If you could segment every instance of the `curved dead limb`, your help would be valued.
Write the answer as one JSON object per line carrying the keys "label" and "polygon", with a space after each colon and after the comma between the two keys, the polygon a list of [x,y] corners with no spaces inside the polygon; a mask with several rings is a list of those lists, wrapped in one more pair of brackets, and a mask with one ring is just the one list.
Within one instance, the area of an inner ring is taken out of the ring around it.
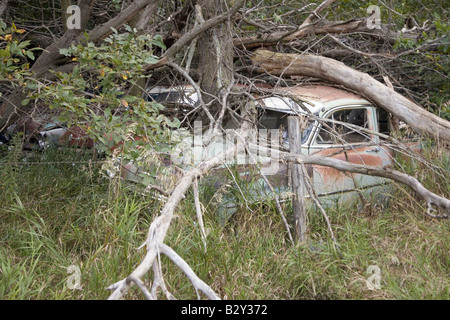
{"label": "curved dead limb", "polygon": [[[313,164],[331,167],[341,171],[363,174],[381,177],[400,182],[408,186],[418,194],[422,199],[426,201],[429,208],[427,211],[427,215],[435,218],[439,217],[442,218],[449,218],[450,212],[450,200],[449,200],[434,193],[425,188],[417,179],[401,172],[387,168],[379,168],[370,166],[355,164],[336,159],[317,156],[303,157],[294,157],[292,160],[298,163]],[[430,207],[433,205],[447,213],[441,216],[431,215],[430,212]]]}
{"label": "curved dead limb", "polygon": [[195,178],[203,175],[213,168],[221,164],[226,159],[232,158],[234,154],[241,151],[243,147],[242,143],[238,143],[236,146],[216,156],[201,163],[195,168],[189,171],[182,177],[170,196],[167,200],[159,216],[150,225],[146,241],[147,253],[144,259],[138,267],[133,271],[129,277],[116,283],[108,288],[115,291],[110,295],[109,299],[120,299],[126,294],[134,282],[127,280],[130,276],[134,279],[141,279],[147,273],[154,263],[158,253],[158,249],[164,240],[171,222],[176,208],[193,182]]}
{"label": "curved dead limb", "polygon": [[258,50],[252,58],[253,62],[264,68],[269,73],[277,75],[298,75],[315,77],[339,84],[357,92],[406,123],[419,134],[425,133],[437,139],[442,139],[450,141],[450,122],[429,112],[373,78],[367,74],[353,69],[338,61],[320,56],[277,53],[265,50]]}
{"label": "curved dead limb", "polygon": [[[415,178],[399,171],[388,168],[382,168],[359,164],[352,163],[333,158],[315,155],[308,155],[294,154],[273,149],[268,149],[264,152],[269,152],[274,157],[283,161],[304,164],[319,165],[333,168],[340,171],[375,176],[389,179],[406,185],[416,192],[418,196],[426,202],[428,207],[426,214],[431,217],[436,218],[450,218],[450,200],[436,194],[430,191],[426,188]],[[431,214],[432,205],[443,211],[444,213],[440,215]],[[250,143],[250,150],[254,152],[265,148]]]}

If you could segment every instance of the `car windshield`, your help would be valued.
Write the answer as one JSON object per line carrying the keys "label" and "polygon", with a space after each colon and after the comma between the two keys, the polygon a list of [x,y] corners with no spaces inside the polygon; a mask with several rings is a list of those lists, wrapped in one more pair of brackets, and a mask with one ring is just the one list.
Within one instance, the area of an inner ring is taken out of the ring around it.
{"label": "car windshield", "polygon": [[[292,116],[292,114],[288,113],[271,110],[260,110],[258,120],[258,129],[265,129],[270,130],[277,129],[281,131],[281,135],[283,139],[283,144],[287,143],[288,141],[287,120],[288,116]],[[306,143],[312,131],[314,122],[315,121],[309,120],[306,129],[303,130],[302,135],[301,142],[302,144]]]}
{"label": "car windshield", "polygon": [[[271,130],[275,129],[279,130],[283,140],[283,145],[288,145],[287,118],[289,116],[295,115],[297,113],[304,113],[298,104],[293,100],[289,98],[269,97],[261,100],[261,104],[258,105],[259,114],[258,115],[258,129],[264,129]],[[194,91],[183,88],[177,88],[169,90],[166,88],[160,87],[156,87],[146,93],[149,100],[165,104],[180,104],[194,106],[198,103],[198,99],[197,95]],[[303,130],[301,142],[303,144],[307,142],[312,130],[315,121],[309,119],[307,128]],[[306,103],[304,103],[307,107],[311,108],[312,106]],[[228,125],[225,127],[234,127],[229,125]]]}

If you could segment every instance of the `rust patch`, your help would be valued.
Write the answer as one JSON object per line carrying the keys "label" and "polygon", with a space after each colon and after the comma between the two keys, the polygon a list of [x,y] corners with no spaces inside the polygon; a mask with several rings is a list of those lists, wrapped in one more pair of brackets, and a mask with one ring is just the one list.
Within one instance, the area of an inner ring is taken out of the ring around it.
{"label": "rust patch", "polygon": [[365,100],[357,95],[347,91],[332,87],[320,85],[317,86],[307,86],[295,87],[288,90],[293,94],[298,96],[302,96],[318,102],[323,103],[343,99],[348,99]]}
{"label": "rust patch", "polygon": [[74,147],[85,148],[90,149],[94,147],[94,140],[90,138],[89,137],[85,131],[85,130],[80,127],[76,126],[70,128],[60,137],[59,141],[59,145],[62,146],[69,146]]}
{"label": "rust patch", "polygon": [[334,148],[322,150],[314,154],[325,156],[330,156],[333,158],[340,160],[345,161],[356,164],[361,164],[370,166],[379,167],[379,168],[383,167],[383,159],[378,153],[374,154],[369,154],[365,151],[375,148],[376,147],[372,146],[367,147],[360,147],[353,150],[346,150],[345,152],[339,148]]}
{"label": "rust patch", "polygon": [[[340,148],[334,148],[322,150],[314,154],[319,155],[333,157],[332,158],[348,162],[355,164],[359,164],[376,167],[380,168],[384,166],[383,160],[380,154],[381,153],[371,154],[366,153],[366,151],[375,148],[373,146],[369,147],[361,147],[354,150],[346,150],[345,152]],[[333,183],[340,182],[347,178],[353,174],[346,172],[342,172],[336,169],[328,167],[318,165],[314,165],[314,171],[321,176],[325,183]]]}
{"label": "rust patch", "polygon": [[333,168],[322,166],[317,165],[313,165],[313,169],[317,175],[319,175],[322,179],[325,184],[329,184],[338,183],[342,181],[346,178],[346,175],[342,172]]}

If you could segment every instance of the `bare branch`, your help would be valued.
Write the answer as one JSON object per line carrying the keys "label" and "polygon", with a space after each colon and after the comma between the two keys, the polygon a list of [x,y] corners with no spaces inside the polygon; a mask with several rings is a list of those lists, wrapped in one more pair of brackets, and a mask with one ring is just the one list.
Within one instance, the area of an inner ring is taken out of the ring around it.
{"label": "bare branch", "polygon": [[310,24],[314,19],[317,19],[322,11],[335,2],[337,1],[335,0],[326,0],[322,2],[306,20],[302,23],[302,26]]}
{"label": "bare branch", "polygon": [[198,36],[205,31],[224,22],[232,17],[241,7],[244,4],[245,0],[238,0],[229,11],[222,14],[214,17],[195,27],[190,31],[185,34],[165,52],[164,57],[172,58],[181,48],[188,44]]}
{"label": "bare branch", "polygon": [[133,282],[139,287],[146,298],[148,300],[155,300],[153,296],[148,290],[143,282],[138,278],[132,275],[130,275],[127,280]]}
{"label": "bare branch", "polygon": [[[438,217],[443,218],[450,218],[450,200],[436,194],[430,191],[426,188],[415,178],[399,171],[388,168],[382,168],[361,164],[357,164],[348,162],[333,158],[316,155],[306,155],[294,154],[269,148],[266,152],[270,152],[273,157],[282,161],[304,164],[309,164],[330,167],[340,171],[375,176],[389,179],[406,185],[416,192],[419,197],[426,201],[428,206],[434,205],[435,206],[444,212],[444,214]],[[252,151],[264,149],[260,146],[256,146],[255,144],[250,144],[249,146]],[[428,214],[430,210],[426,213]]]}
{"label": "bare branch", "polygon": [[[226,159],[228,159],[234,154],[242,149],[242,144],[224,152],[211,159],[205,161],[195,168],[186,173],[180,180],[171,195],[167,200],[165,205],[162,210],[161,215],[154,220],[150,226],[147,237],[146,243],[147,249],[147,253],[144,259],[141,263],[131,274],[140,279],[146,274],[153,264],[157,255],[156,244],[162,243],[172,220],[174,212],[179,202],[183,199],[186,192],[195,178],[200,176],[221,163]],[[113,287],[114,291],[108,299],[120,299],[131,287],[132,284],[124,281]]]}
{"label": "bare branch", "polygon": [[162,253],[163,253],[167,256],[184,272],[191,282],[196,290],[199,290],[205,293],[207,297],[213,300],[220,300],[219,296],[203,281],[199,278],[185,261],[173,250],[168,246],[164,244],[160,244],[159,247]]}
{"label": "bare branch", "polygon": [[202,240],[204,244],[205,248],[205,252],[207,247],[206,238],[206,233],[203,221],[203,215],[199,198],[198,182],[198,178],[195,178],[193,183],[193,187],[195,206],[197,214],[197,219],[200,229]]}
{"label": "bare branch", "polygon": [[95,28],[89,32],[89,37],[90,41],[97,42],[105,38],[112,33],[111,27],[118,29],[121,26],[125,24],[136,16],[141,11],[148,6],[149,10],[153,10],[151,9],[161,1],[157,0],[135,0],[115,17],[102,25]]}

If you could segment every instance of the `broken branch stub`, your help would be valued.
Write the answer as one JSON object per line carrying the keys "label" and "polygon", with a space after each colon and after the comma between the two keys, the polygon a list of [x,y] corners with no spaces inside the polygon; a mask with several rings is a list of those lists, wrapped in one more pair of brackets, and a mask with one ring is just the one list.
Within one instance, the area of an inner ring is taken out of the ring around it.
{"label": "broken branch stub", "polygon": [[[302,244],[306,239],[306,210],[304,188],[305,188],[304,175],[301,164],[296,164],[294,163],[291,170],[292,176],[293,201],[293,210],[297,240]],[[291,153],[301,154],[301,142],[302,128],[299,117],[295,116],[289,116],[288,120],[289,144]]]}

